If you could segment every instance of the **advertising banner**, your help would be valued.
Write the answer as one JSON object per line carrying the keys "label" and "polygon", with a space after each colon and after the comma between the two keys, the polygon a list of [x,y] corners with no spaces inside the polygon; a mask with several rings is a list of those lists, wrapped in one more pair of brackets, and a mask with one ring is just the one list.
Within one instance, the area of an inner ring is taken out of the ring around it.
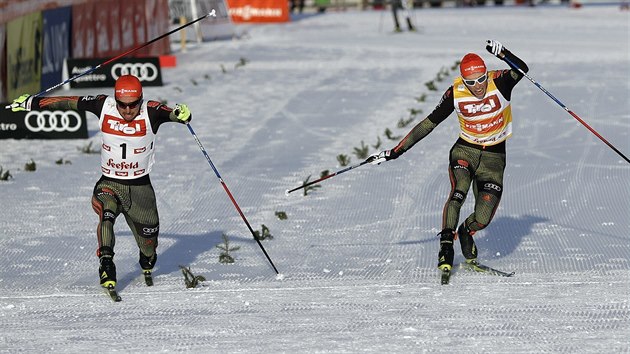
{"label": "advertising banner", "polygon": [[96,57],[95,18],[93,17],[95,2],[86,2],[79,5],[72,5],[72,57],[77,58]]}
{"label": "advertising banner", "polygon": [[[168,2],[165,0],[156,0],[154,1],[146,1],[143,7],[137,8],[140,14],[144,13],[144,26],[146,30],[144,39],[138,38],[138,43],[143,43],[159,36],[169,31],[169,13]],[[170,52],[170,43],[168,37],[167,37],[139,51],[139,55],[156,56]],[[139,29],[139,24],[137,21],[136,25]]]}
{"label": "advertising banner", "polygon": [[259,23],[282,22],[288,22],[290,19],[289,14],[288,1],[284,0],[228,0],[229,13],[234,23]]}
{"label": "advertising banner", "polygon": [[7,97],[11,99],[15,98],[24,93],[35,93],[40,92],[42,51],[42,17],[41,12],[36,12],[8,22],[6,26],[7,36],[6,50],[7,62]]}
{"label": "advertising banner", "polygon": [[[108,1],[102,1],[98,2],[98,6],[93,13],[95,30],[95,36],[96,44],[94,57],[107,57],[114,56],[120,52],[120,35],[118,19],[119,19],[119,5],[117,0],[115,1],[110,0]],[[117,44],[118,48],[114,49]],[[117,35],[117,39],[113,37]]]}
{"label": "advertising banner", "polygon": [[[4,110],[0,110],[0,139],[83,139],[88,138],[87,120],[85,112],[81,113],[74,111],[63,111],[59,110],[53,111],[43,110],[45,111],[15,112]],[[3,107],[11,103],[1,103]]]}
{"label": "advertising banner", "polygon": [[71,25],[71,6],[42,11],[43,25],[43,42],[41,80],[41,88],[46,88],[51,87],[61,82],[64,60],[71,56],[70,47]]}
{"label": "advertising banner", "polygon": [[6,29],[5,25],[0,23],[0,101],[7,100],[6,95],[6,62],[5,47],[6,33]]}
{"label": "advertising banner", "polygon": [[[103,0],[101,1],[88,1],[72,7],[72,22],[73,26],[72,53],[72,58],[111,58],[143,44],[169,31],[168,0]],[[170,53],[170,44],[167,37],[135,52],[130,56],[156,56]]]}
{"label": "advertising banner", "polygon": [[[104,87],[108,87],[113,88],[116,80],[122,75],[130,74],[136,76],[141,82],[143,86],[163,86],[161,70],[158,57],[145,57],[141,58],[123,58],[105,66],[100,68],[89,74],[70,82],[70,87],[75,88]],[[66,60],[66,65],[64,69],[64,80],[87,71],[104,62],[107,59],[97,58],[91,59],[70,59]]]}

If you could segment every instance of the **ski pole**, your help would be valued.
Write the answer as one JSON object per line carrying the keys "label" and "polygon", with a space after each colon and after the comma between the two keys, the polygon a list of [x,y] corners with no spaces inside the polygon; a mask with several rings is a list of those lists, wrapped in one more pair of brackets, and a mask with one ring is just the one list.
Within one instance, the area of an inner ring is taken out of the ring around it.
{"label": "ski pole", "polygon": [[[35,97],[40,96],[81,77],[91,73],[100,68],[112,62],[130,54],[149,45],[174,33],[184,28],[200,21],[206,18],[211,16],[216,17],[216,11],[212,10],[211,12],[197,19],[187,23],[155,38],[141,45],[135,47],[92,68],[82,73],[80,73],[66,80],[40,92],[32,96]],[[12,104],[4,107],[7,109],[10,109],[14,107],[14,104]]]}
{"label": "ski pole", "polygon": [[205,157],[208,162],[219,180],[225,191],[238,212],[260,248],[271,265],[275,273],[279,275],[279,272],[261,243],[257,238],[254,231],[250,225],[250,224],[241,210],[227,186],[204,148],[201,142],[195,133],[190,123],[185,123]]}
{"label": "ski pole", "polygon": [[298,187],[288,190],[285,191],[285,195],[289,195],[291,193],[295,191],[309,186],[340,174],[361,166],[367,163],[370,163],[366,160],[360,163],[346,168],[328,175],[319,179],[310,182]]}
{"label": "ski pole", "polygon": [[511,60],[506,57],[502,58],[512,67],[518,70],[521,74],[532,82],[536,86],[553,100],[585,127],[607,145],[627,162],[630,163],[630,159],[629,159],[614,146],[603,137],[583,120],[579,116],[569,109],[561,102],[543,87],[525,72],[515,64]]}

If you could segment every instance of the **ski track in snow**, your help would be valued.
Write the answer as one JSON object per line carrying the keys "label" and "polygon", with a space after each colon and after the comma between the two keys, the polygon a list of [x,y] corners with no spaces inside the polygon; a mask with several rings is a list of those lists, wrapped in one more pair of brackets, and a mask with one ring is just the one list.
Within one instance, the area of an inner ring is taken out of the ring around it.
{"label": "ski track in snow", "polygon": [[[11,171],[15,179],[0,184],[0,352],[182,352],[440,352],[445,353],[630,352],[630,222],[630,166],[525,78],[513,91],[514,136],[509,140],[503,199],[492,224],[476,236],[480,262],[517,274],[505,279],[455,268],[449,286],[440,285],[436,262],[442,207],[448,194],[447,157],[459,129],[453,115],[403,157],[377,166],[366,165],[325,181],[306,197],[299,190],[286,197],[283,192],[326,170],[339,171],[336,155],[348,154],[356,164],[353,147],[375,144],[380,135],[385,150],[397,144],[383,137],[387,127],[400,137],[413,127],[397,128],[396,123],[416,107],[428,115],[450,83],[453,73],[432,92],[423,85],[470,50],[482,54],[489,68],[507,67],[484,50],[485,39],[497,39],[529,64],[531,76],[625,154],[630,154],[629,14],[611,6],[576,9],[544,7],[526,8],[422,9],[413,13],[422,29],[419,33],[390,34],[390,13],[352,11],[305,17],[289,24],[238,27],[250,34],[241,40],[204,43],[178,55],[178,68],[164,70],[165,87],[145,88],[145,96],[189,104],[194,116],[192,125],[254,230],[267,225],[275,239],[261,241],[285,279],[278,280],[186,128],[174,124],[160,127],[153,176],[162,221],[154,288],[146,288],[140,275],[135,242],[122,217],[116,225],[116,260],[121,303],[114,304],[98,286],[95,233],[96,219],[88,202],[98,176],[98,156],[78,152],[88,141],[0,141],[0,166]],[[217,247],[224,232],[237,247],[233,265],[219,264]],[[197,289],[185,289],[179,264],[208,279]],[[38,164],[36,173],[23,172],[23,165],[31,158]],[[90,119],[91,141],[98,145],[96,119]],[[471,192],[459,220],[472,212]],[[78,96],[105,92],[91,89],[70,91]],[[241,57],[250,60],[243,68],[232,68]],[[289,219],[279,221],[274,212],[285,211]],[[457,243],[455,264],[464,261]],[[56,166],[59,157],[72,163]],[[425,92],[425,102],[414,100]]]}

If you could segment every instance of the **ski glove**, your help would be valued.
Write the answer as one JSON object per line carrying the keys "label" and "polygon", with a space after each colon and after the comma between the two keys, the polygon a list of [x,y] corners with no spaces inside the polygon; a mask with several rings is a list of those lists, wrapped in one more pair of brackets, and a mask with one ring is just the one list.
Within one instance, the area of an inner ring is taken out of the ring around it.
{"label": "ski glove", "polygon": [[32,100],[32,99],[31,95],[27,94],[23,94],[13,101],[11,105],[11,108],[13,112],[24,111],[30,111],[30,107]]}
{"label": "ski glove", "polygon": [[502,59],[505,57],[504,49],[503,45],[499,42],[495,40],[487,40],[487,43],[486,48],[489,52],[497,57],[497,58]]}
{"label": "ski glove", "polygon": [[175,115],[176,119],[183,123],[189,123],[192,118],[192,116],[188,107],[184,104],[177,104],[173,112]]}
{"label": "ski glove", "polygon": [[373,154],[368,157],[366,161],[371,164],[378,165],[383,162],[395,159],[400,155],[397,153],[392,149],[393,150],[385,150],[378,153]]}

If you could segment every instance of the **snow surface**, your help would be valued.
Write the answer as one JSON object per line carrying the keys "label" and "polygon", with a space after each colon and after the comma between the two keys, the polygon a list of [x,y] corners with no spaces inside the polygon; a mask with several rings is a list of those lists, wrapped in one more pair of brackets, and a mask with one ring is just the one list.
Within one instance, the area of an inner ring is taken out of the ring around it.
{"label": "snow surface", "polygon": [[[116,259],[122,303],[113,303],[98,286],[95,230],[97,219],[90,206],[91,191],[99,175],[99,155],[78,152],[88,141],[0,141],[0,165],[15,177],[0,184],[0,352],[312,352],[441,352],[445,353],[528,352],[630,352],[630,178],[630,166],[525,78],[513,92],[514,135],[509,142],[504,198],[492,224],[476,236],[482,262],[517,274],[510,279],[456,270],[449,286],[440,286],[436,264],[442,208],[448,194],[447,157],[458,131],[454,115],[400,159],[377,166],[366,165],[327,180],[305,197],[297,191],[287,196],[283,193],[324,170],[339,171],[336,155],[345,154],[358,162],[352,151],[362,143],[373,146],[380,135],[385,149],[396,145],[382,133],[388,128],[399,137],[412,128],[395,126],[413,107],[430,113],[454,74],[449,68],[469,50],[482,54],[491,69],[507,67],[484,50],[486,38],[497,39],[529,64],[530,75],[625,154],[630,154],[630,107],[629,12],[614,7],[422,9],[413,13],[421,32],[393,34],[390,12],[343,12],[306,16],[289,24],[239,27],[242,39],[205,43],[178,55],[178,68],[164,70],[165,86],[145,89],[145,96],[189,104],[194,116],[192,125],[254,230],[266,224],[274,239],[261,241],[282,275],[277,278],[186,127],[170,123],[159,130],[157,163],[152,174],[161,217],[159,256],[154,287],[146,287],[140,277],[136,246],[124,220],[117,223]],[[230,266],[217,262],[223,233],[229,237],[236,262]],[[199,287],[186,290],[179,264],[208,279]],[[451,75],[432,92],[423,84],[447,67]],[[90,141],[98,146],[96,119],[90,119]],[[32,158],[38,171],[25,172],[23,167]],[[462,218],[471,212],[472,194],[462,211]],[[86,95],[104,91],[84,89],[69,94]],[[287,212],[287,221],[275,217],[277,211]],[[456,245],[456,264],[464,261]],[[242,57],[249,62],[235,68]],[[56,165],[59,158],[72,163]],[[415,99],[426,93],[424,103]]]}

